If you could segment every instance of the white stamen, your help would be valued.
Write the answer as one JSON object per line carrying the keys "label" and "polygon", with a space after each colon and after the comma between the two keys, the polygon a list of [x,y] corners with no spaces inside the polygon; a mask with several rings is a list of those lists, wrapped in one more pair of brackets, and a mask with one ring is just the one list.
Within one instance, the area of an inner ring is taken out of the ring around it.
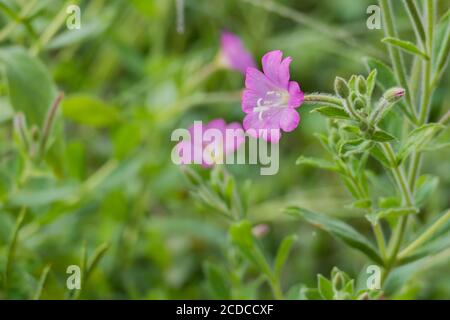
{"label": "white stamen", "polygon": [[259,98],[257,101],[257,105],[253,110],[253,112],[257,112],[259,113],[258,117],[260,121],[262,121],[263,113],[271,108],[278,107],[286,107],[288,101],[289,95],[283,94],[282,92],[276,91],[268,91],[265,98]]}

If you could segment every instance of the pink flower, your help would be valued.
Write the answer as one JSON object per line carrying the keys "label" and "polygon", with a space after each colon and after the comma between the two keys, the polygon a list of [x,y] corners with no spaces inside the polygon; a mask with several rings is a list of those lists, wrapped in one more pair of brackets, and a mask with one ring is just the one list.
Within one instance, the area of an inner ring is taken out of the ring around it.
{"label": "pink flower", "polygon": [[244,128],[248,134],[256,138],[261,136],[265,141],[278,142],[281,137],[281,130],[291,132],[299,125],[300,117],[295,109],[301,105],[304,99],[304,95],[300,88],[298,83],[290,80],[289,66],[292,59],[289,57],[282,59],[283,53],[279,50],[266,53],[262,59],[263,72],[253,68],[248,68],[246,72],[245,87],[242,100],[242,109],[247,114],[244,119],[243,124]]}
{"label": "pink flower", "polygon": [[235,122],[228,124],[222,119],[213,119],[205,127],[201,121],[195,121],[193,125],[188,129],[188,139],[179,142],[175,148],[176,152],[180,159],[180,164],[200,164],[204,167],[210,167],[215,164],[224,164],[228,154],[234,153],[245,140],[245,134],[240,123]]}
{"label": "pink flower", "polygon": [[256,67],[256,64],[252,56],[245,48],[243,43],[239,37],[229,32],[225,31],[221,33],[221,49],[220,60],[223,65],[227,67],[241,72],[245,74],[247,67]]}

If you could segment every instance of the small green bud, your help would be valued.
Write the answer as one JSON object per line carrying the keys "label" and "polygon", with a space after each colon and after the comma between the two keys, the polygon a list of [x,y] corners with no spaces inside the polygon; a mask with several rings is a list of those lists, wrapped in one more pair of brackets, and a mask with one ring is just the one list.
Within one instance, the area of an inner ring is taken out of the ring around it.
{"label": "small green bud", "polygon": [[354,100],[354,105],[356,110],[363,110],[365,108],[365,104],[363,100],[359,97]]}
{"label": "small green bud", "polygon": [[354,91],[355,89],[356,91],[356,82],[357,78],[356,75],[352,75],[349,80],[348,83],[349,88]]}
{"label": "small green bud", "polygon": [[383,98],[389,103],[394,103],[400,100],[405,94],[405,89],[400,87],[394,87],[389,89],[383,94]]}
{"label": "small green bud", "polygon": [[342,274],[342,272],[338,272],[333,276],[332,283],[333,287],[336,291],[340,291],[344,288],[345,284],[345,280]]}
{"label": "small green bud", "polygon": [[344,79],[340,77],[336,77],[334,84],[336,94],[340,97],[344,99],[348,98],[350,94],[350,90],[349,87]]}
{"label": "small green bud", "polygon": [[366,81],[362,76],[358,76],[357,83],[358,90],[360,94],[366,94],[367,92],[367,88]]}

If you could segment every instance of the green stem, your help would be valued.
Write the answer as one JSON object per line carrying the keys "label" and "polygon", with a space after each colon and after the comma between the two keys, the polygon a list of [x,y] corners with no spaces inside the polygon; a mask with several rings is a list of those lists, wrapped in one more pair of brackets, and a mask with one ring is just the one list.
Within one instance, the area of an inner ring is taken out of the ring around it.
{"label": "green stem", "polygon": [[44,31],[36,43],[31,49],[32,55],[37,55],[53,37],[64,23],[66,20],[67,14],[66,12],[69,2],[74,5],[78,4],[79,0],[71,0],[66,2],[57,15]]}
{"label": "green stem", "polygon": [[372,228],[374,233],[381,256],[384,261],[387,259],[387,253],[385,240],[383,231],[380,223],[378,221],[376,224],[372,224]]}
{"label": "green stem", "polygon": [[406,180],[405,174],[403,168],[399,165],[395,163],[397,163],[396,158],[394,151],[392,147],[389,143],[382,143],[381,146],[387,158],[394,166],[391,170],[394,177],[396,181],[403,200],[403,204],[407,206],[413,206],[414,202],[412,193]]}
{"label": "green stem", "polygon": [[[419,124],[422,125],[428,122],[434,88],[433,90],[432,76],[433,56],[432,52],[433,48],[434,20],[434,0],[427,0],[426,12],[427,20],[426,46],[427,52],[430,57],[428,61],[423,61],[423,78],[422,91],[423,91],[420,109],[419,120]],[[412,159],[410,163],[409,178],[409,185],[412,191],[414,190],[415,184],[420,168],[422,153],[420,152],[416,152],[412,155]]]}
{"label": "green stem", "polygon": [[398,257],[400,259],[404,258],[408,256],[429,239],[442,227],[449,221],[450,221],[450,210],[449,210],[441,217],[428,229],[419,237],[408,246],[402,251],[400,253]]}
{"label": "green stem", "polygon": [[60,92],[48,110],[43,126],[43,130],[42,134],[40,138],[40,143],[38,151],[38,153],[40,157],[44,155],[46,151],[47,143],[50,137],[50,135],[53,125],[56,114],[62,100],[64,96],[64,93]]}
{"label": "green stem", "polygon": [[[32,37],[36,37],[36,33],[33,28],[31,24],[27,19],[28,18],[21,18],[26,16],[23,13],[17,14],[10,8],[7,5],[2,2],[0,2],[0,10],[4,11],[15,23],[24,25],[28,32]],[[7,26],[4,30],[3,28],[0,34],[0,41],[3,40],[12,29]],[[35,2],[31,4],[34,6]],[[27,9],[29,8],[28,6]]]}
{"label": "green stem", "polygon": [[306,103],[321,104],[325,104],[334,106],[338,106],[342,107],[342,101],[341,99],[331,95],[325,94],[308,94],[304,96],[304,102]]}
{"label": "green stem", "polygon": [[277,300],[283,300],[284,298],[283,292],[282,292],[280,283],[279,279],[275,276],[269,278],[269,283],[271,287],[273,294],[274,298]]}
{"label": "green stem", "polygon": [[[411,115],[416,119],[416,112],[411,97],[409,85],[407,80],[406,73],[402,57],[401,51],[392,45],[388,45],[388,49],[391,60],[393,66],[394,72],[399,83],[402,87],[406,89],[406,96],[405,96],[409,110],[408,110]],[[390,0],[379,0],[380,6],[381,8],[385,26],[384,25],[385,32],[386,37],[397,37],[397,34],[394,22],[392,5]]]}
{"label": "green stem", "polygon": [[438,55],[437,59],[436,68],[435,74],[432,83],[432,88],[435,88],[442,77],[443,74],[446,68],[447,63],[449,59],[450,53],[450,23],[447,27],[446,32],[444,38],[444,44]]}
{"label": "green stem", "polygon": [[190,92],[214,73],[220,69],[221,67],[219,63],[218,64],[218,60],[216,57],[211,63],[207,64],[201,68],[198,72],[192,75],[186,85],[184,89],[186,92]]}
{"label": "green stem", "polygon": [[[399,190],[402,196],[403,205],[409,206],[413,206],[414,200],[410,189],[405,176],[404,171],[402,167],[396,164],[396,158],[392,146],[388,143],[382,143],[381,146],[387,158],[394,166],[392,169],[392,173],[396,181]],[[408,220],[408,216],[402,216],[399,221],[394,231],[389,245],[390,252],[388,256],[386,267],[386,272],[385,276],[387,276],[395,263],[397,259],[397,255],[404,237],[405,232],[407,225]]]}
{"label": "green stem", "polygon": [[19,232],[22,226],[26,213],[26,207],[22,207],[22,208],[16,221],[12,234],[11,238],[6,257],[5,269],[4,274],[4,289],[7,294],[9,287],[9,281],[10,275],[15,257],[16,250],[16,246],[18,241],[19,236]]}
{"label": "green stem", "polygon": [[426,42],[425,32],[422,19],[418,10],[417,3],[413,0],[404,0],[405,5],[412,24],[416,35],[417,40],[421,43],[422,46],[425,50],[425,40]]}

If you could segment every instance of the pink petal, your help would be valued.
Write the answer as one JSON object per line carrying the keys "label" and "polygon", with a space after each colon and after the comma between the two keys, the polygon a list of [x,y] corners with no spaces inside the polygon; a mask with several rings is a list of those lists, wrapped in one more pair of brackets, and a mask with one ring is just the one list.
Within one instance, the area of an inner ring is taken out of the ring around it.
{"label": "pink petal", "polygon": [[268,91],[272,91],[276,88],[275,84],[260,71],[254,68],[248,68],[246,74],[245,85],[246,89],[244,91],[242,99],[242,110],[246,113],[252,112],[253,108],[257,106],[257,103],[259,99],[264,97]]}
{"label": "pink petal", "polygon": [[206,129],[210,129],[215,128],[213,129],[218,129],[223,132],[225,132],[224,131],[226,127],[226,123],[224,119],[221,118],[217,118],[212,120],[206,125]]}
{"label": "pink petal", "polygon": [[247,114],[243,120],[243,124],[244,128],[249,135],[255,138],[260,137],[267,141],[278,142],[281,136],[279,128],[279,122],[281,115],[282,109],[276,108],[271,108],[263,113],[262,119],[260,118],[259,113],[256,112]]}
{"label": "pink petal", "polygon": [[[225,138],[224,153],[226,154],[231,153],[238,149],[239,148],[241,144],[245,142],[245,133],[240,123],[234,122],[228,125],[226,129]],[[231,137],[230,132],[234,134]]]}
{"label": "pink petal", "polygon": [[284,131],[289,132],[293,131],[298,125],[300,121],[300,117],[298,113],[295,109],[291,108],[284,108],[284,110],[282,111],[279,124],[280,124],[280,128]]}
{"label": "pink petal", "polygon": [[289,68],[292,58],[288,57],[282,60],[283,53],[279,50],[275,50],[277,51],[272,51],[265,54],[262,59],[262,64],[264,73],[276,86],[280,88],[287,89],[289,84],[290,75]]}
{"label": "pink petal", "polygon": [[245,74],[248,67],[256,67],[256,64],[252,56],[245,48],[243,43],[239,37],[229,32],[225,31],[221,33],[221,50],[226,61],[230,68],[237,70]]}
{"label": "pink petal", "polygon": [[290,97],[289,99],[288,106],[292,108],[296,108],[300,106],[303,102],[304,98],[304,93],[302,92],[298,83],[294,81],[290,81],[288,90]]}

